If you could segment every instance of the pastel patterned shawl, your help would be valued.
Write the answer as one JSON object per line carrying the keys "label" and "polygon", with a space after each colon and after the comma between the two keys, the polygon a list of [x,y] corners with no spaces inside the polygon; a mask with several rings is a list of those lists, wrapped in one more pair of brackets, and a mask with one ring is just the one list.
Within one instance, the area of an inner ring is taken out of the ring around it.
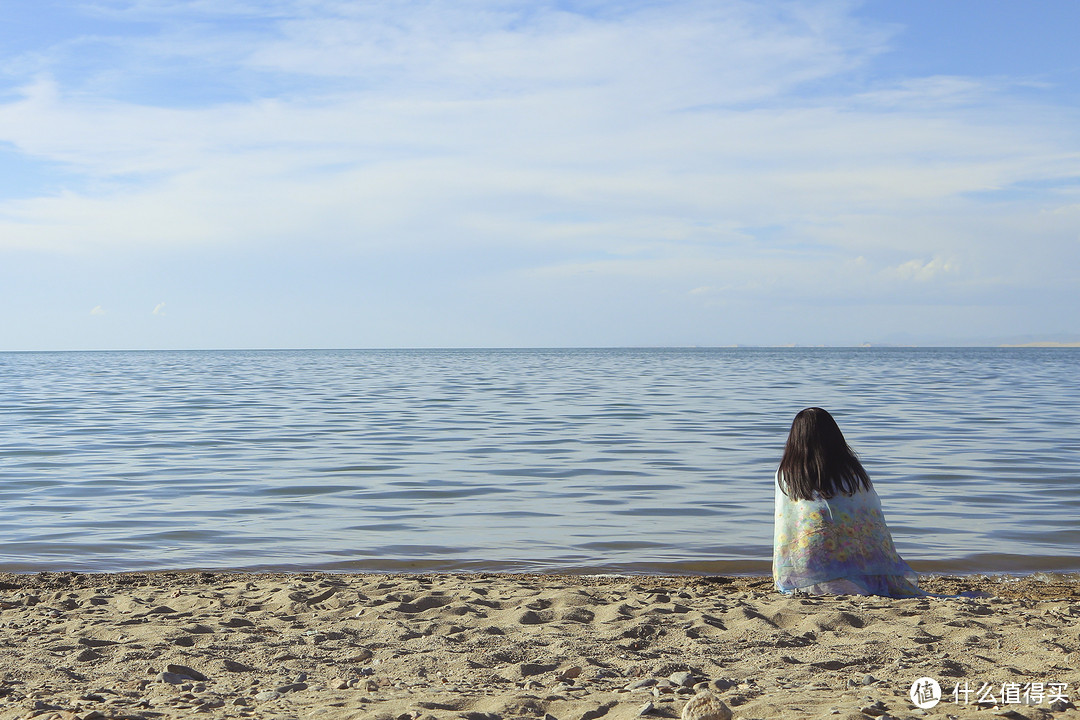
{"label": "pastel patterned shawl", "polygon": [[882,513],[879,497],[873,489],[859,491],[850,496],[838,495],[830,499],[800,500],[794,501],[784,494],[777,481],[775,507],[773,573],[777,589],[783,592],[805,589],[815,593],[839,592],[904,597],[923,595],[917,586],[917,575],[897,552]]}

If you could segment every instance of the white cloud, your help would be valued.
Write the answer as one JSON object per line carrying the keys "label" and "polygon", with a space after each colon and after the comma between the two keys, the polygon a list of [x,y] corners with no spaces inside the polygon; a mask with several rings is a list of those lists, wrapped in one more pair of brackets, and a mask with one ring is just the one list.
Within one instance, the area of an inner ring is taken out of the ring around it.
{"label": "white cloud", "polygon": [[101,305],[97,305],[91,309],[90,314],[96,316],[104,315],[107,313]]}
{"label": "white cloud", "polygon": [[165,316],[165,311],[166,303],[162,302],[156,305],[151,313],[156,316]]}
{"label": "white cloud", "polygon": [[957,268],[953,262],[939,258],[935,258],[925,261],[916,259],[908,261],[890,269],[888,274],[892,274],[902,280],[912,280],[918,282],[926,282],[946,274],[956,272]]}
{"label": "white cloud", "polygon": [[999,90],[998,83],[989,87],[987,81],[963,77],[941,76],[926,77],[902,80],[893,86],[874,90],[856,95],[854,101],[909,112],[914,108],[925,109],[985,102],[994,91]]}

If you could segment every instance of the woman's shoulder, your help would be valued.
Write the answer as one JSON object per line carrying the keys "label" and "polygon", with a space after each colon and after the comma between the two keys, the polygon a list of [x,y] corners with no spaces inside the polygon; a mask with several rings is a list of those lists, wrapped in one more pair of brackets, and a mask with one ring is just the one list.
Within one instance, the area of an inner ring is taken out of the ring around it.
{"label": "woman's shoulder", "polygon": [[795,499],[789,498],[789,502],[812,503],[819,503],[832,505],[870,502],[878,499],[877,494],[872,485],[868,488],[860,488],[849,494],[840,492],[830,497],[826,497],[816,492],[813,497],[808,499]]}
{"label": "woman's shoulder", "polygon": [[850,494],[839,493],[826,501],[833,507],[845,507],[875,505],[879,505],[880,502],[877,494],[872,485],[867,488],[860,488]]}

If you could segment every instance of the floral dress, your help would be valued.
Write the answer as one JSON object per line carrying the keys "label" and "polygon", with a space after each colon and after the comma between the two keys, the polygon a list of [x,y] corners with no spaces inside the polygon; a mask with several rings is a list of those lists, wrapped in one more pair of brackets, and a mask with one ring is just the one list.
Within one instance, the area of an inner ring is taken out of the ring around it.
{"label": "floral dress", "polygon": [[840,494],[830,499],[793,500],[784,494],[777,481],[775,505],[773,574],[777,589],[783,592],[802,590],[815,594],[850,594],[910,597],[923,595],[917,584],[917,575],[897,552],[882,513],[878,496],[872,487],[847,496]]}

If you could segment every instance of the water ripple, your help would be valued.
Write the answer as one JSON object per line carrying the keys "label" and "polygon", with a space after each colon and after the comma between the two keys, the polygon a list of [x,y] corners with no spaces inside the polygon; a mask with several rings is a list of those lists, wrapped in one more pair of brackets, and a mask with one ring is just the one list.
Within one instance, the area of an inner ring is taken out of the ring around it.
{"label": "water ripple", "polygon": [[899,549],[918,569],[955,572],[1076,570],[1080,427],[1075,419],[1080,351],[1053,349],[712,349],[706,350],[354,351],[90,353],[0,353],[0,496],[7,520],[0,529],[0,570],[123,570],[181,568],[380,570],[555,570],[577,572],[768,572],[771,551],[772,477],[793,414],[817,404],[831,409],[875,480]]}

